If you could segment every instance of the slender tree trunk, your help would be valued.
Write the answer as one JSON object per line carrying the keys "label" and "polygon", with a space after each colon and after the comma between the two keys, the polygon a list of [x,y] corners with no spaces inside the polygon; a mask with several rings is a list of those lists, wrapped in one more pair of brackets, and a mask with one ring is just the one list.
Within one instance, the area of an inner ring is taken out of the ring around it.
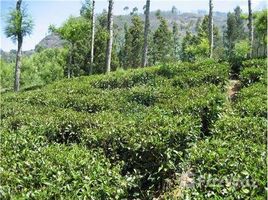
{"label": "slender tree trunk", "polygon": [[249,38],[250,50],[249,57],[252,58],[253,54],[253,43],[254,39],[253,24],[252,9],[251,4],[251,0],[248,0],[248,14],[249,12],[248,19],[248,24],[249,34]]}
{"label": "slender tree trunk", "polygon": [[143,55],[142,60],[142,67],[143,67],[147,66],[148,62],[147,53],[148,55],[148,35],[150,23],[149,19],[150,9],[150,0],[147,0],[146,3],[145,20],[144,37]]}
{"label": "slender tree trunk", "polygon": [[214,43],[213,39],[214,41],[213,28],[213,4],[212,0],[209,0],[209,37],[210,53],[210,58],[214,57],[213,56],[213,51]]}
{"label": "slender tree trunk", "polygon": [[108,24],[107,28],[109,33],[109,37],[107,41],[106,54],[106,71],[108,74],[111,70],[111,57],[112,53],[113,37],[113,2],[114,4],[113,0],[109,0],[108,15]]}
{"label": "slender tree trunk", "polygon": [[15,92],[19,91],[20,87],[20,81],[21,65],[21,61],[22,51],[22,47],[23,39],[21,35],[18,39],[18,46],[16,54],[16,60],[15,73],[14,90]]}
{"label": "slender tree trunk", "polygon": [[92,21],[91,36],[91,50],[90,63],[90,67],[89,74],[92,74],[93,69],[94,57],[94,48],[95,32],[95,11],[94,13],[95,9],[95,0],[93,0],[92,5]]}
{"label": "slender tree trunk", "polygon": [[68,66],[67,75],[68,79],[71,78],[71,71],[73,60],[73,44],[71,44],[69,55],[69,62]]}
{"label": "slender tree trunk", "polygon": [[[14,91],[17,92],[19,91],[20,87],[20,79],[21,67],[21,63],[22,49],[23,37],[21,33],[20,32],[17,36],[18,40],[18,44],[17,48],[16,57],[15,74],[14,81]],[[20,13],[21,13],[21,6],[22,0],[17,0],[16,6],[16,10]],[[23,18],[19,19],[22,20],[22,19]]]}

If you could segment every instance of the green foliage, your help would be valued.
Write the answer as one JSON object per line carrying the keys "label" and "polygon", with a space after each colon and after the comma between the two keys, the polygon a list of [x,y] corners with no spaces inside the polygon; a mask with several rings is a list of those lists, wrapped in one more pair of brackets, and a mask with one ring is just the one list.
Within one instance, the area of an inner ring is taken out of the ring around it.
{"label": "green foliage", "polygon": [[264,179],[266,166],[265,165],[265,137],[267,133],[267,121],[263,118],[257,118],[247,117],[243,118],[231,116],[224,117],[216,122],[212,131],[213,137],[203,141],[198,142],[194,147],[189,150],[189,160],[194,169],[196,179],[194,188],[187,191],[186,195],[193,198],[204,199],[249,198],[260,199],[265,196],[265,186],[266,184]]}
{"label": "green foliage", "polygon": [[[240,7],[236,7],[233,13],[228,13],[227,18],[227,27],[226,34],[227,44],[226,44],[229,50],[232,50],[234,46],[237,41],[245,39],[244,27],[244,23],[242,17],[242,11]],[[231,53],[230,51],[229,53]]]}
{"label": "green foliage", "polygon": [[262,68],[247,68],[243,70],[240,75],[240,78],[244,86],[245,85],[249,85],[256,82],[262,81],[266,81],[267,77],[265,72],[266,72],[266,70]]}
{"label": "green foliage", "polygon": [[256,13],[255,20],[254,19],[254,24],[256,28],[256,32],[259,34],[262,41],[262,43],[267,44],[267,10],[267,9],[260,12]]}
{"label": "green foliage", "polygon": [[[108,35],[107,28],[107,14],[104,10],[102,14],[97,17],[96,28],[96,32],[94,50],[94,60],[93,73],[96,74],[106,73],[105,62],[106,52],[103,50],[106,49]],[[115,42],[113,44],[113,48],[111,62],[111,71],[115,71],[120,64],[119,59],[117,53],[117,46]],[[116,34],[114,39],[116,40]]]}
{"label": "green foliage", "polygon": [[250,59],[252,60],[247,60],[243,62],[243,66],[244,68],[251,67],[262,68],[266,68],[267,63],[267,59]]}
{"label": "green foliage", "polygon": [[89,20],[93,19],[92,18],[92,1],[90,0],[85,0],[82,4],[82,6],[80,10],[80,15],[84,17]]}
{"label": "green foliage", "polygon": [[[166,77],[162,68],[156,67],[125,72],[120,71],[106,75],[74,79],[67,82],[63,80],[40,89],[24,92],[19,95],[5,94],[3,101],[4,108],[1,113],[2,124],[5,129],[20,135],[22,138],[26,137],[23,133],[28,132],[40,139],[42,138],[43,143],[37,142],[36,146],[46,143],[45,148],[51,148],[55,143],[60,145],[63,150],[58,156],[66,154],[75,157],[78,163],[86,159],[82,150],[69,151],[70,145],[76,144],[78,149],[86,147],[90,152],[98,148],[102,149],[106,158],[100,158],[90,166],[91,171],[95,171],[97,177],[102,176],[99,181],[107,179],[112,180],[104,183],[100,182],[91,190],[93,197],[102,194],[107,198],[117,197],[138,198],[152,198],[156,190],[162,190],[165,179],[172,177],[176,171],[180,169],[180,163],[185,150],[202,137],[207,134],[212,124],[218,118],[224,99],[221,90],[222,82],[218,87],[213,85],[189,85],[188,89],[182,90],[173,86],[173,82],[179,77],[187,76],[188,71],[187,66],[183,63],[168,66],[169,71],[174,69],[173,78]],[[77,172],[75,164],[72,174],[69,169],[74,165],[69,165],[69,168],[63,168],[64,179],[61,181],[72,179],[73,173],[78,174],[79,179],[77,183],[80,188],[86,188],[82,172],[86,174],[88,168],[81,166]],[[196,74],[218,69],[210,66],[213,61],[208,61],[201,64],[188,64],[191,70],[195,68]],[[115,173],[110,175],[97,171],[98,163],[108,163],[106,157],[115,166],[120,165],[120,176],[116,173],[119,168],[113,168],[102,165],[103,169],[107,167],[108,173]],[[45,181],[51,184],[45,191],[49,194],[54,192],[58,194],[56,189],[61,182],[54,182],[53,177],[47,177]],[[70,192],[66,197],[70,197],[78,190],[72,181],[70,184]],[[39,187],[25,185],[25,192],[19,194],[26,195],[29,190],[37,191]],[[39,173],[50,174],[52,169],[41,168]],[[112,187],[117,183],[120,179],[119,192]],[[40,149],[36,162],[44,155]],[[108,188],[104,193],[101,184]],[[88,193],[80,191],[81,196]],[[73,155],[77,151],[81,156]],[[225,65],[218,65],[225,69]],[[87,163],[92,162],[89,157]],[[122,175],[127,182],[123,182]],[[49,154],[47,159],[52,159]]]}
{"label": "green foliage", "polygon": [[122,55],[123,57],[121,58],[124,70],[125,69],[129,68],[127,67],[132,67],[136,68],[141,66],[141,59],[143,43],[143,32],[144,26],[142,21],[140,17],[136,14],[134,16],[133,14],[131,21],[132,21],[132,25],[128,28],[126,24],[125,27],[125,38],[124,45],[122,50]]}
{"label": "green foliage", "polygon": [[19,11],[15,9],[14,9],[10,11],[6,20],[6,22],[7,26],[6,26],[4,31],[5,31],[6,36],[11,38],[14,42],[17,40],[19,35],[23,37],[27,35],[31,34],[34,24],[32,19],[27,12],[25,7],[24,7]]}
{"label": "green foliage", "polygon": [[126,188],[126,182],[120,174],[120,167],[111,165],[100,150],[94,150],[90,151],[83,147],[75,145],[71,146],[67,146],[56,144],[46,145],[46,141],[41,137],[37,137],[29,131],[21,131],[20,134],[13,132],[1,132],[1,139],[2,143],[1,148],[2,157],[1,162],[1,192],[0,194],[2,199],[16,199],[20,198],[47,199],[55,198],[59,199],[74,198],[118,199],[122,198]]}
{"label": "green foliage", "polygon": [[240,79],[243,84],[243,86],[248,86],[252,84],[252,83],[261,82],[267,84],[267,60],[265,59],[254,59],[250,60],[247,60],[242,63],[243,67],[243,68],[240,75]]}
{"label": "green foliage", "polygon": [[240,113],[241,116],[258,116],[266,118],[267,116],[267,103],[266,105],[267,99],[267,87],[262,83],[255,83],[248,87],[241,90],[238,96],[238,101],[236,105],[235,106],[236,110]]}
{"label": "green foliage", "polygon": [[1,85],[1,90],[4,91],[2,90],[7,90],[11,89],[13,85],[14,73],[14,69],[15,63],[9,63],[5,62],[2,58],[0,61],[1,66],[0,69]]}
{"label": "green foliage", "polygon": [[56,29],[56,32],[64,39],[68,41],[73,44],[74,44],[78,41],[88,37],[87,32],[84,30],[88,30],[90,25],[88,21],[85,19],[81,17],[76,18],[71,16],[60,28]]}
{"label": "green foliage", "polygon": [[[252,84],[253,89],[243,87],[241,94],[233,104],[234,112],[232,116],[223,113],[226,104],[225,83],[228,77],[228,65],[210,60],[194,63],[181,63],[167,64],[150,68],[115,72],[108,75],[75,78],[67,82],[62,80],[39,89],[23,92],[19,94],[7,93],[3,95],[1,105],[1,136],[4,140],[1,179],[4,180],[1,190],[5,198],[27,198],[50,198],[69,199],[74,197],[104,199],[151,199],[164,191],[167,183],[188,166],[193,168],[196,180],[199,176],[228,179],[232,184],[237,180],[250,180],[257,184],[257,188],[222,185],[218,186],[195,185],[186,195],[197,199],[218,198],[246,198],[247,193],[252,199],[264,197],[264,182],[265,166],[260,155],[264,156],[265,148],[263,141],[266,123],[262,110],[255,109],[253,114],[251,108],[246,113],[238,107],[250,93],[244,91],[264,91],[262,82]],[[266,102],[265,99],[258,97],[258,106]],[[19,163],[20,168],[13,168],[14,163]]]}
{"label": "green foliage", "polygon": [[263,178],[265,175],[265,145],[256,144],[250,140],[245,139],[241,141],[234,140],[234,139],[227,141],[223,139],[211,139],[199,143],[192,149],[190,153],[192,164],[196,166],[196,176],[200,178],[196,182],[196,186],[191,190],[187,191],[188,198],[209,199],[234,199],[247,198],[262,199],[265,195],[265,182]]}
{"label": "green foliage", "polygon": [[152,49],[153,49],[152,55],[153,59],[153,63],[162,63],[170,61],[172,58],[172,32],[169,30],[168,23],[163,17],[159,16],[158,19],[160,20],[160,24],[156,31],[154,32],[153,37],[153,45]]}
{"label": "green foliage", "polygon": [[185,37],[183,39],[182,43],[181,56],[181,60],[184,61],[193,61],[195,60],[195,56],[194,52],[188,50],[194,49],[197,45],[198,45],[199,41],[198,37],[194,35],[190,34],[192,33],[187,32]]}
{"label": "green foliage", "polygon": [[231,73],[237,75],[240,73],[242,67],[242,63],[247,57],[250,50],[250,48],[249,44],[247,40],[241,40],[237,42],[234,45],[233,49],[231,51],[231,55],[229,57],[229,61],[231,64]]}
{"label": "green foliage", "polygon": [[235,59],[241,60],[246,59],[248,53],[250,49],[249,45],[247,40],[244,40],[240,41],[235,44],[233,54],[234,52]]}

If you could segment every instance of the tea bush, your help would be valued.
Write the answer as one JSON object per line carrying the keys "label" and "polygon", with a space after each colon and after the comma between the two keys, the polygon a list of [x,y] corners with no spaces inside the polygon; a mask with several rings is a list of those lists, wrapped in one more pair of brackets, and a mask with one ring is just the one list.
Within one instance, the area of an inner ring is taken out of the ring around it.
{"label": "tea bush", "polygon": [[250,60],[243,62],[243,70],[241,71],[240,78],[241,81],[244,86],[248,86],[249,85],[257,82],[261,82],[265,84],[267,84],[267,61],[264,59],[252,59],[254,60]]}
{"label": "tea bush", "polygon": [[213,125],[211,129],[211,136],[203,140],[199,141],[187,151],[189,156],[186,160],[186,165],[185,169],[189,168],[193,168],[194,176],[194,183],[192,187],[185,190],[183,198],[204,199],[263,199],[266,195],[265,189],[267,182],[264,178],[267,168],[265,161],[267,156],[266,151],[267,121],[267,91],[266,80],[263,79],[266,75],[265,60],[251,60],[243,63],[244,67],[240,77],[244,87],[239,91],[237,99],[231,104],[233,108],[233,112],[224,115],[217,120]]}
{"label": "tea bush", "polygon": [[120,166],[112,166],[100,150],[89,150],[81,146],[67,146],[56,144],[47,145],[43,138],[31,133],[27,131],[19,132],[1,132],[1,168],[0,172],[1,182],[1,188],[0,193],[1,199],[64,199],[68,198],[106,199],[120,199],[124,196],[127,184],[125,179],[120,174]]}
{"label": "tea bush", "polygon": [[256,83],[248,87],[243,88],[238,95],[238,98],[236,103],[235,106],[236,111],[242,116],[250,116],[255,117],[253,116],[258,116],[266,118],[267,116],[267,88],[264,84],[260,83]]}
{"label": "tea bush", "polygon": [[[265,103],[266,99],[263,81],[259,80],[242,89],[236,101],[232,103],[234,115],[223,119],[227,98],[225,92],[225,85],[228,78],[228,65],[210,60],[195,63],[179,63],[167,64],[157,67],[115,72],[110,74],[76,78],[69,80],[65,79],[43,87],[24,91],[17,94],[7,92],[2,95],[1,108],[1,152],[3,156],[0,173],[1,177],[1,185],[0,192],[2,199],[72,199],[76,198],[93,199],[152,199],[164,191],[167,186],[167,182],[173,179],[177,173],[181,173],[185,164],[192,163],[198,173],[203,174],[219,175],[223,177],[234,174],[236,178],[242,176],[238,162],[239,148],[235,144],[241,144],[246,153],[242,157],[242,169],[247,171],[261,188],[264,183],[260,177],[264,171],[257,153],[263,153],[261,140],[264,136],[259,133],[264,130]],[[194,197],[203,197],[213,191],[216,196],[221,197],[222,190],[195,187]],[[236,197],[244,198],[245,188],[233,188]],[[251,197],[263,196],[262,190],[257,189],[249,189]],[[261,171],[257,172],[254,163],[260,166]],[[233,156],[227,154],[233,148]],[[252,162],[247,156],[255,156]],[[205,165],[200,165],[203,157]],[[254,152],[248,153],[247,147]],[[223,171],[214,170],[223,167]],[[210,159],[215,155],[215,160]],[[256,99],[252,98],[255,93]]]}

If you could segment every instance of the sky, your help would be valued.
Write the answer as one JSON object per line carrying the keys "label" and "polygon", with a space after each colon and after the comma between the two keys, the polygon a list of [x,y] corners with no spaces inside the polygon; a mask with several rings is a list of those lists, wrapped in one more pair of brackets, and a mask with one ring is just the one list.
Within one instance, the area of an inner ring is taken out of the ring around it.
{"label": "sky", "polygon": [[[23,49],[24,51],[34,49],[36,44],[38,44],[48,33],[48,26],[52,24],[59,26],[71,15],[74,16],[79,16],[79,12],[82,4],[82,0],[23,0],[27,7],[28,13],[32,16],[35,25],[32,34],[24,38]],[[171,10],[173,4],[180,12],[195,12],[198,10],[208,10],[208,0],[151,0],[151,11],[158,10]],[[16,49],[16,44],[12,42],[10,38],[6,38],[4,32],[5,20],[11,8],[15,8],[16,0],[0,0],[0,29],[1,27],[0,50],[9,51],[12,49]],[[236,6],[240,6],[245,13],[247,10],[247,0],[214,0],[214,11],[228,12],[233,10]],[[131,10],[136,6],[141,13],[146,0],[115,0],[114,7],[114,15],[127,14],[123,9],[127,5]],[[108,5],[108,0],[96,0],[96,13],[100,13],[103,9],[107,9]],[[252,0],[253,10],[260,10],[267,7],[265,0]]]}

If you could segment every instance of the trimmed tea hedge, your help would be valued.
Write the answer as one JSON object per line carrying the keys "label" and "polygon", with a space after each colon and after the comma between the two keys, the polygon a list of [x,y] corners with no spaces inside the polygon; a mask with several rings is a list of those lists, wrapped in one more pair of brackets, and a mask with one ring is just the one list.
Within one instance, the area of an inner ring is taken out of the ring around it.
{"label": "trimmed tea hedge", "polygon": [[[244,155],[254,156],[254,163],[260,163],[254,152],[261,152],[262,146],[256,144],[261,142],[262,135],[258,133],[263,130],[264,122],[257,121],[265,116],[263,104],[266,98],[257,94],[258,100],[252,99],[257,102],[258,110],[254,106],[244,109],[250,96],[261,89],[264,95],[263,83],[262,78],[258,79],[248,87],[244,87],[233,105],[235,114],[226,120],[221,118],[226,103],[225,86],[228,76],[228,65],[210,60],[206,60],[198,63],[178,63],[149,68],[126,71],[119,71],[111,74],[77,78],[70,80],[63,80],[44,87],[22,92],[18,94],[6,93],[2,95],[1,108],[1,152],[3,156],[0,169],[1,183],[0,194],[2,199],[73,199],[77,197],[83,199],[152,199],[158,196],[165,190],[168,180],[171,180],[184,169],[184,164],[193,163],[198,173],[218,175],[210,166],[227,168],[218,173],[224,177],[231,171],[236,172],[240,167],[228,165],[237,163],[239,147],[234,147],[234,157],[229,156],[226,152],[236,145],[248,140],[249,148],[254,153]],[[252,162],[244,156],[242,168],[253,174],[252,176],[259,186],[263,186],[260,176],[264,171],[256,172]],[[196,197],[202,197],[212,190],[196,187]],[[249,191],[252,198],[264,195],[259,189],[254,189]],[[237,197],[244,194],[242,190],[235,188]],[[218,156],[214,163],[210,156],[214,154]],[[213,188],[215,195],[221,196],[220,191]],[[199,165],[203,156],[206,165]],[[226,165],[217,162],[222,162],[229,158]],[[224,149],[215,154],[218,147]],[[252,128],[246,131],[248,123]],[[258,116],[257,120],[252,120],[253,116]],[[243,146],[245,151],[248,146]]]}

